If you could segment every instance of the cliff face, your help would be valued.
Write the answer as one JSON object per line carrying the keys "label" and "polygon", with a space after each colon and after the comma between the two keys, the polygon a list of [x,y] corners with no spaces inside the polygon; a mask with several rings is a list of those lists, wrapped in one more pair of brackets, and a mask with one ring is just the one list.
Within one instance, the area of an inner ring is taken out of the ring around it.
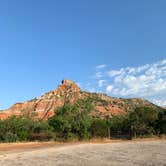
{"label": "cliff face", "polygon": [[45,94],[38,98],[33,99],[29,101],[21,103],[17,103],[8,109],[1,112],[0,113],[0,119],[5,119],[11,116],[12,115],[24,115],[33,116],[38,119],[40,118],[43,119],[47,119],[55,114],[57,108],[63,106],[65,102],[66,103],[72,104],[78,100],[79,99],[90,99],[95,109],[93,112],[93,116],[98,117],[103,117],[101,118],[110,117],[114,115],[123,114],[124,114],[129,111],[131,111],[135,108],[139,106],[148,106],[156,108],[158,108],[158,107],[147,101],[142,99],[125,99],[113,98],[108,96],[104,94],[91,93],[82,91],[79,86],[74,83],[73,81],[67,80],[63,80],[61,84],[61,85],[58,86],[56,90],[53,90]]}

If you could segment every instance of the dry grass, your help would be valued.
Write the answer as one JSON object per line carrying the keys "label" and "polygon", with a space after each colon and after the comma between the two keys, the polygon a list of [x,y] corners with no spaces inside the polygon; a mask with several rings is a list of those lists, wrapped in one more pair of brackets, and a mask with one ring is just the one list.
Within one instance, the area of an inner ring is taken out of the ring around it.
{"label": "dry grass", "polygon": [[98,138],[94,138],[90,140],[84,141],[76,141],[78,140],[67,142],[57,142],[53,141],[45,142],[37,142],[39,141],[33,142],[25,142],[7,143],[0,143],[0,155],[3,152],[20,151],[30,150],[42,148],[57,147],[59,147],[71,145],[85,144],[89,143],[94,144],[106,143],[111,143],[128,142],[136,142],[149,141],[162,140],[166,140],[166,136],[159,137],[155,136],[154,137],[146,138],[138,138],[131,140],[113,139],[102,138],[100,139]]}

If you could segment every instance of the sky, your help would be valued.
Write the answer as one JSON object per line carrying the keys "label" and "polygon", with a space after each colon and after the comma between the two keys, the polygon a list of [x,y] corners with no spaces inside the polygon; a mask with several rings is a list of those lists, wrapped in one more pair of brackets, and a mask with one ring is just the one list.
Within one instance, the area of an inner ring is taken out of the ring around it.
{"label": "sky", "polygon": [[166,106],[166,10],[166,0],[141,0],[137,1],[129,0],[51,0],[1,0],[0,3],[0,109],[6,109],[16,102],[25,101],[41,95],[49,90],[54,89],[60,84],[62,79],[69,79],[73,80],[77,83],[85,90],[106,93],[111,96],[118,97],[141,97],[149,100],[159,105]]}

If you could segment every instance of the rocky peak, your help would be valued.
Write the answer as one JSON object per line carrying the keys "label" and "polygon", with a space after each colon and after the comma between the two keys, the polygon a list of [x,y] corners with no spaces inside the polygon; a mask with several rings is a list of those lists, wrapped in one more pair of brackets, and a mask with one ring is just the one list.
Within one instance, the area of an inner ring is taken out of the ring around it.
{"label": "rocky peak", "polygon": [[69,97],[67,98],[71,98],[75,97],[74,98],[77,96],[78,98],[78,95],[81,91],[80,87],[74,82],[70,80],[62,80],[61,84],[54,90],[51,91],[45,94],[38,98],[38,99],[47,100],[56,100],[61,101],[59,100],[63,101],[65,99],[63,98]]}
{"label": "rocky peak", "polygon": [[69,85],[75,84],[74,81],[70,80],[62,80],[62,84],[67,86],[71,86]]}
{"label": "rocky peak", "polygon": [[61,94],[63,93],[74,92],[72,93],[76,92],[80,92],[81,90],[79,86],[74,82],[70,80],[62,80],[62,84],[58,86],[59,87],[55,90],[56,94],[62,95]]}

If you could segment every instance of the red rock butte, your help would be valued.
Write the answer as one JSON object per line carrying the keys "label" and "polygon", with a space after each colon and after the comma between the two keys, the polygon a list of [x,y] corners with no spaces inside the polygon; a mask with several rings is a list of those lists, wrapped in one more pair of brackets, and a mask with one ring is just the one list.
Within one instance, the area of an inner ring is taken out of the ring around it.
{"label": "red rock butte", "polygon": [[137,98],[129,99],[113,98],[101,93],[92,93],[86,92],[81,90],[79,86],[72,81],[70,80],[63,80],[61,84],[57,88],[57,89],[51,91],[37,98],[24,102],[15,104],[8,109],[0,112],[0,119],[5,119],[13,115],[20,116],[33,116],[37,119],[47,119],[51,117],[56,113],[56,108],[61,107],[66,103],[70,104],[74,104],[77,100],[82,99],[91,99],[92,103],[94,106],[94,111],[92,112],[92,116],[106,118],[111,117],[115,115],[124,114],[129,111],[131,111],[138,106],[143,106],[158,107],[153,104],[145,100]]}

